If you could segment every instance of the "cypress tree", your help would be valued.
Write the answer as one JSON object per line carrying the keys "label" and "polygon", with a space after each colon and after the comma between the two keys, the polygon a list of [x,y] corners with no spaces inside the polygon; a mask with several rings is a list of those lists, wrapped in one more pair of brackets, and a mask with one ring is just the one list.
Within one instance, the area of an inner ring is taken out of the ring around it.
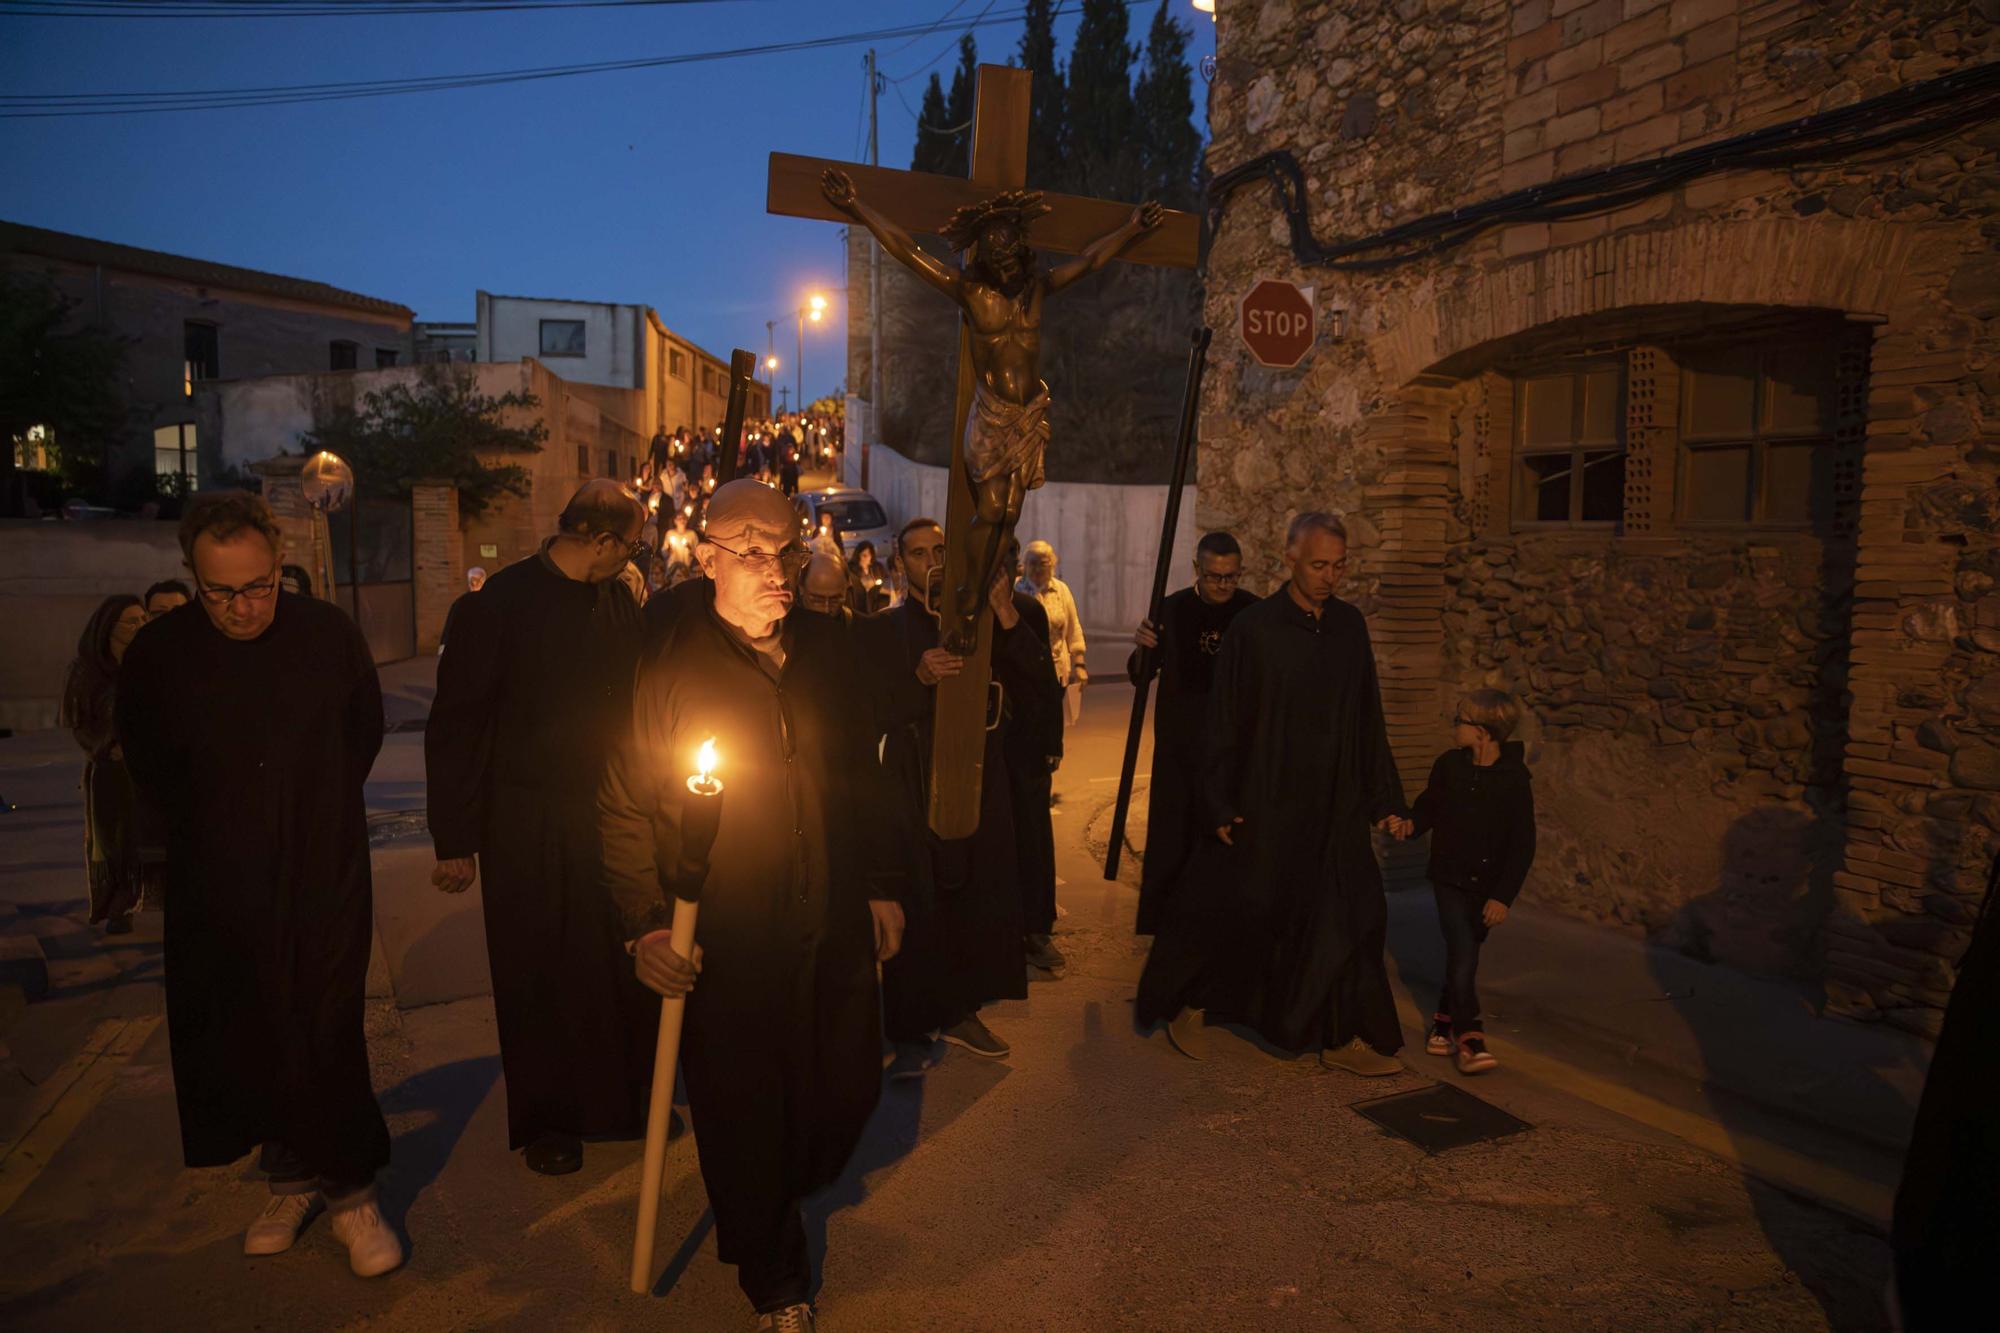
{"label": "cypress tree", "polygon": [[1063,71],[1057,63],[1053,0],[1030,0],[1026,7],[1026,23],[1016,63],[1032,75],[1027,181],[1034,188],[1065,189],[1069,184],[1065,159],[1065,111],[1066,89]]}
{"label": "cypress tree", "polygon": [[1123,0],[1083,0],[1080,19],[1069,60],[1066,117],[1074,185],[1079,191],[1110,198],[1130,199],[1139,192],[1138,154],[1134,139],[1135,120],[1130,71],[1136,53],[1128,41],[1128,14]]}
{"label": "cypress tree", "polygon": [[1186,55],[1191,33],[1170,15],[1164,2],[1157,9],[1148,34],[1144,68],[1139,77],[1134,99],[1144,194],[1174,208],[1189,208],[1196,202],[1201,153],[1201,137],[1192,122],[1193,107],[1192,74]]}
{"label": "cypress tree", "polygon": [[961,35],[959,50],[960,58],[946,103],[941,127],[956,131],[949,136],[945,165],[938,169],[941,173],[963,177],[970,173],[971,129],[976,96],[977,56],[974,39],[969,31]]}
{"label": "cypress tree", "polygon": [[943,88],[938,74],[933,70],[921,103],[911,166],[912,170],[941,173],[947,169],[945,164],[950,152],[949,138],[940,131],[949,125]]}

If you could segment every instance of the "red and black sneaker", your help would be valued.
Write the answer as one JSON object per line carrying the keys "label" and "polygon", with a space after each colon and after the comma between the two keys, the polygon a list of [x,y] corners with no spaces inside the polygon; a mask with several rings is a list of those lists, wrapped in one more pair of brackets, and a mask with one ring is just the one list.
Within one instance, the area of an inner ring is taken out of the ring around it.
{"label": "red and black sneaker", "polygon": [[1460,1073],[1470,1075],[1487,1072],[1497,1068],[1498,1061],[1487,1048],[1482,1032],[1473,1031],[1465,1034],[1457,1040],[1456,1066]]}
{"label": "red and black sneaker", "polygon": [[1450,1016],[1440,1013],[1434,1015],[1425,1046],[1427,1053],[1434,1056],[1451,1056],[1455,1047]]}

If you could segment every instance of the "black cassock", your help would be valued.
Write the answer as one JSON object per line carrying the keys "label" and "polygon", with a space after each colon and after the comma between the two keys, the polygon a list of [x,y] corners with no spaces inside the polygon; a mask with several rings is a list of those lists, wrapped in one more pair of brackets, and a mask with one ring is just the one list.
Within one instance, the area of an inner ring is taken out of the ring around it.
{"label": "black cassock", "polygon": [[890,810],[875,760],[865,682],[850,630],[836,619],[796,611],[785,624],[785,662],[779,670],[714,615],[712,584],[702,581],[700,607],[683,607],[640,671],[632,732],[607,773],[600,801],[606,878],[632,937],[670,924],[660,868],[677,865],[687,778],[703,741],[716,740],[723,805],[696,927],[704,967],[687,1003],[681,1055],[701,1169],[717,1221],[720,1257],[738,1266],[745,1291],[760,1304],[803,1290],[805,1245],[797,1202],[838,1178],[878,1098],[881,1072],[875,949],[869,899],[899,899],[895,835],[882,824]]}
{"label": "black cassock", "polygon": [[185,1160],[189,1166],[221,1166],[265,1142],[283,1144],[322,1178],[361,1185],[389,1160],[389,1135],[373,1094],[364,1031],[364,989],[372,935],[371,879],[363,787],[384,735],[381,693],[368,646],[352,620],[332,604],[279,592],[273,625],[256,641],[234,641],[216,630],[199,603],[173,610],[136,637],[121,666],[116,725],[132,775],[163,816],[167,833],[166,992],[173,1069]]}
{"label": "black cassock", "polygon": [[[897,608],[862,622],[880,694],[883,761],[910,836],[908,926],[903,951],[883,968],[883,1028],[892,1041],[918,1041],[973,1014],[987,1002],[1026,996],[1023,902],[1007,753],[1008,707],[986,736],[979,828],[968,838],[944,841],[928,830],[928,808],[935,690],[920,683],[914,672],[924,652],[939,645],[938,622],[913,598]],[[1023,620],[1010,632],[993,623],[992,674],[1003,699],[1030,697],[1054,673],[1046,639],[1037,639],[1018,593]]]}
{"label": "black cassock", "polygon": [[1258,600],[1240,589],[1221,605],[1209,604],[1191,587],[1164,600],[1158,649],[1150,654],[1135,650],[1128,660],[1127,675],[1136,686],[1146,666],[1158,673],[1158,692],[1154,715],[1154,745],[1148,797],[1148,814],[1136,933],[1151,935],[1157,930],[1168,897],[1205,833],[1199,790],[1206,716],[1215,667],[1225,632],[1238,614]]}
{"label": "black cassock", "polygon": [[[1025,934],[1051,934],[1056,918],[1055,856],[1051,813],[1052,761],[1060,761],[1064,751],[1064,694],[1051,659],[1047,671],[1015,673],[1010,666],[1007,678],[1016,681],[1019,688],[1007,698],[1008,714],[1005,730],[1006,763],[1012,814],[1015,828]],[[1015,605],[1022,617],[1021,630],[1034,634],[1048,657],[1050,633],[1046,612],[1037,598],[1015,593]]]}
{"label": "black cassock", "polygon": [[616,1137],[643,1128],[653,1042],[648,994],[633,976],[616,910],[602,889],[596,799],[609,755],[629,725],[631,690],[643,633],[640,610],[621,581],[590,583],[569,579],[542,551],[492,575],[481,590],[455,602],[451,636],[440,659],[436,694],[425,735],[429,827],[439,859],[477,855],[512,1147],[521,1148],[547,1132]]}
{"label": "black cassock", "polygon": [[1333,598],[1315,619],[1283,589],[1240,613],[1223,642],[1210,702],[1202,790],[1203,815],[1212,831],[1242,816],[1231,847],[1210,834],[1189,860],[1185,882],[1172,894],[1141,981],[1136,1016],[1143,1025],[1171,1017],[1185,1004],[1206,1007],[1212,1020],[1245,1022],[1273,1045],[1292,1051],[1341,1046],[1357,1035],[1385,1054],[1401,1047],[1401,1034],[1384,965],[1386,906],[1370,825],[1406,809],[1387,739],[1373,654],[1364,618],[1353,606]]}

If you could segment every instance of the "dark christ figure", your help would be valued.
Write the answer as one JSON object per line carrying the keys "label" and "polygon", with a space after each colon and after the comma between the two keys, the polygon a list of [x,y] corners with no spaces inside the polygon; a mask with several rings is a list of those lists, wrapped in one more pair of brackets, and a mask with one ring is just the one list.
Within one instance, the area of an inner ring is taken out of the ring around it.
{"label": "dark christ figure", "polygon": [[1043,485],[1050,394],[1038,371],[1045,297],[1106,266],[1135,240],[1158,225],[1164,212],[1156,201],[1138,205],[1124,224],[1091,243],[1075,259],[1042,273],[1026,234],[1033,220],[1051,211],[1039,191],[1013,190],[956,210],[942,229],[946,241],[965,258],[956,270],[921,250],[905,230],[862,201],[847,173],[829,169],[821,176],[822,193],[833,207],[867,227],[887,252],[954,301],[962,311],[968,332],[975,395],[964,426],[963,455],[968,481],[976,498],[976,519],[964,535],[964,580],[955,590],[943,646],[964,654],[974,648],[976,616],[1028,491]]}

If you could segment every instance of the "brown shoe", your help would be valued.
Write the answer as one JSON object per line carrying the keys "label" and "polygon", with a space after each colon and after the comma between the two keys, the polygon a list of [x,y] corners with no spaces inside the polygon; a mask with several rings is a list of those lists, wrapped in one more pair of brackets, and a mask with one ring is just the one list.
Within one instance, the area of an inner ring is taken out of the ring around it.
{"label": "brown shoe", "polygon": [[1343,1047],[1323,1049],[1319,1059],[1323,1067],[1366,1077],[1384,1077],[1403,1073],[1404,1069],[1399,1060],[1376,1051],[1357,1036]]}

